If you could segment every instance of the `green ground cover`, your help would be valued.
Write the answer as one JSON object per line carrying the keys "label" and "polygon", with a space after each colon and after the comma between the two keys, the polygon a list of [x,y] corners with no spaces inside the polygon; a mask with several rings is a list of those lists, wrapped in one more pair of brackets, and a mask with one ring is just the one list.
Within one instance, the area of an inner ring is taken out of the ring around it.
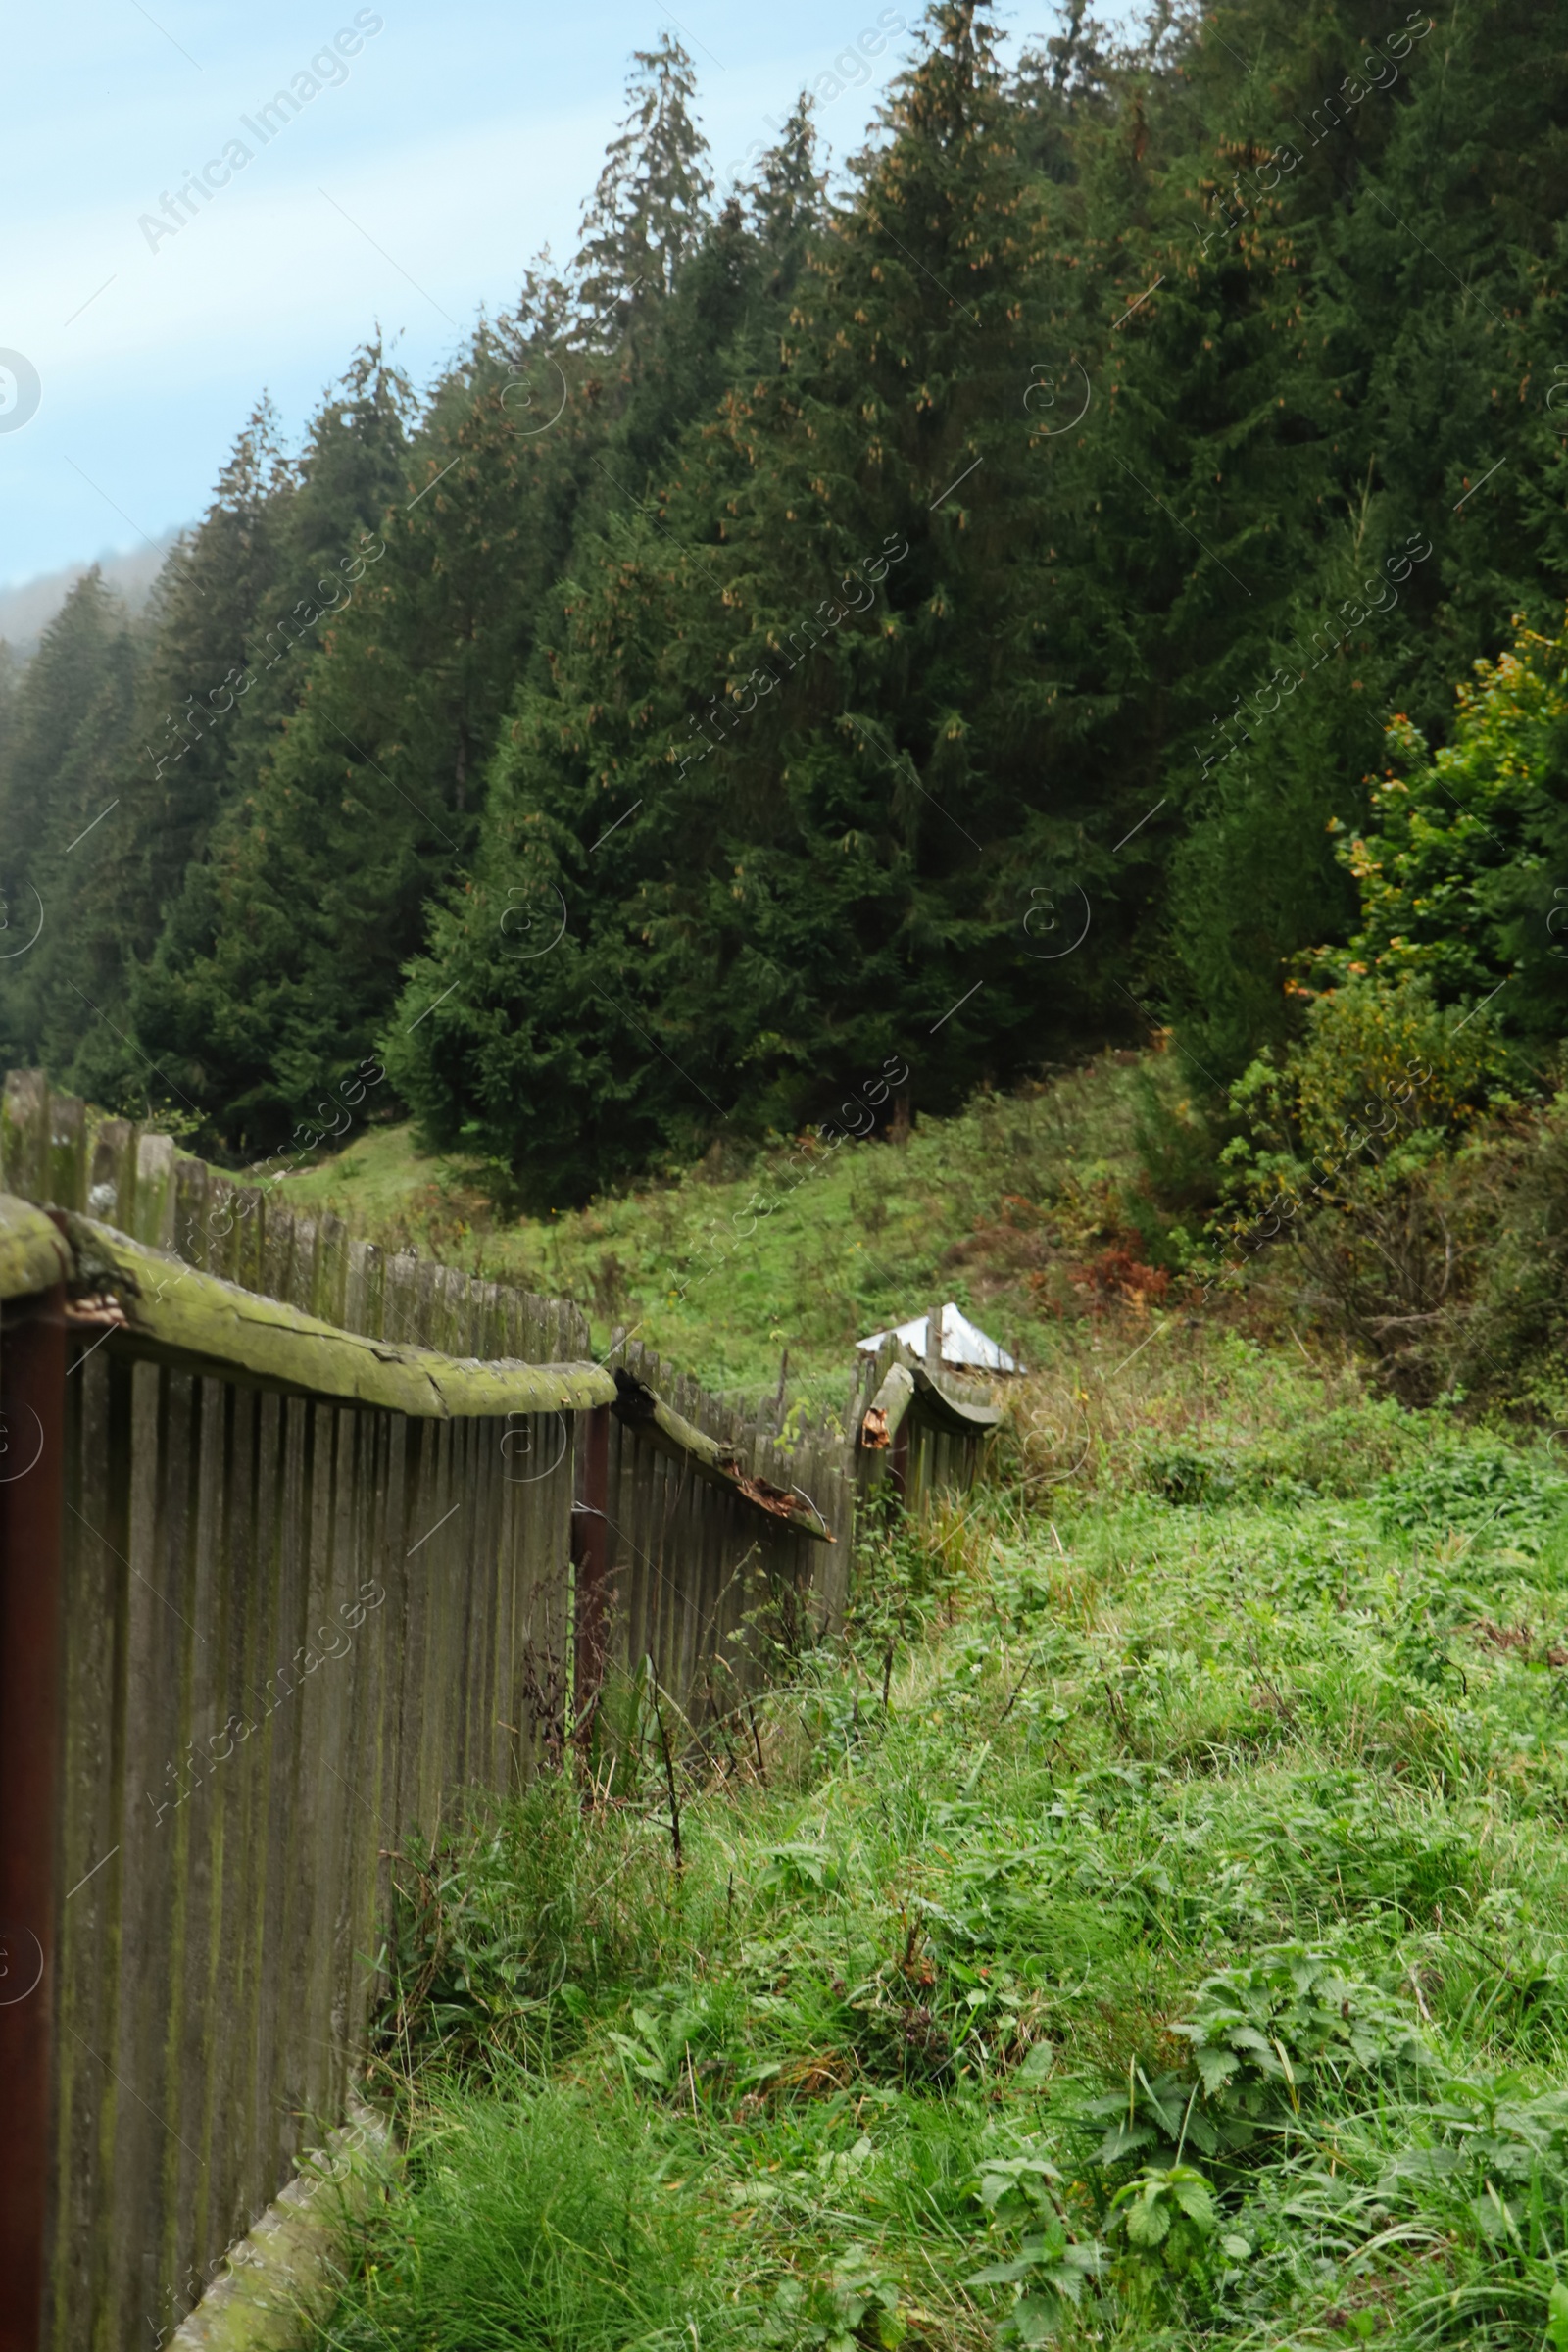
{"label": "green ground cover", "polygon": [[[601,1345],[619,1322],[712,1390],[755,1399],[777,1386],[782,1349],[790,1351],[789,1390],[815,1410],[841,1406],[857,1338],[923,1311],[934,1296],[955,1298],[1027,1361],[1048,1343],[1061,1306],[1078,1303],[1067,1271],[1085,1263],[1102,1286],[1145,1256],[1171,1257],[1170,1217],[1146,1199],[1139,1140],[1157,1124],[1166,1149],[1186,1132],[1179,1064],[1153,1054],[1109,1056],[1030,1095],[979,1097],[959,1118],[918,1123],[906,1143],[780,1144],[753,1157],[715,1155],[667,1182],[546,1219],[498,1216],[462,1163],[418,1153],[409,1127],[368,1127],[337,1155],[287,1178],[283,1198],[300,1211],[334,1209],[360,1234],[582,1302]],[[1129,1215],[1142,1218],[1148,1233],[1127,1232]]]}
{"label": "green ground cover", "polygon": [[345,2249],[342,2292],[315,2352],[476,2352],[499,2346],[911,2352],[1013,2342],[1238,2346],[1568,2345],[1568,1486],[1554,1453],[1363,1398],[1352,1376],[1180,1319],[1126,1366],[1083,1342],[1022,1398],[989,1486],[921,1528],[872,1532],[844,1638],[812,1643],[791,1620],[758,1625],[775,1686],[765,1703],[691,1743],[677,1777],[680,1864],[652,1692],[621,1691],[589,1779],[551,1780],[398,1869],[397,2000],[385,2018],[378,2070],[409,2136],[406,2174]]}

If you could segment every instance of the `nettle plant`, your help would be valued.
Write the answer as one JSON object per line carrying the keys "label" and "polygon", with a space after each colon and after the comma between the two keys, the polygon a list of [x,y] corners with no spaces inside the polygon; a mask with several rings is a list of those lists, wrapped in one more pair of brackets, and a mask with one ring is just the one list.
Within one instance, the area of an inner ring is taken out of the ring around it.
{"label": "nettle plant", "polygon": [[1220,2237],[1215,2191],[1200,2171],[1185,2162],[1148,2168],[1117,2191],[1106,2215],[1106,2243],[1075,2234],[1056,2167],[1033,2150],[986,2162],[975,2192],[991,2218],[991,2234],[1016,2240],[1012,2252],[970,2277],[967,2286],[1012,2285],[1016,2296],[995,2332],[998,2344],[1041,2345],[1056,2335],[1087,2288],[1112,2279],[1136,2300],[1152,2293],[1163,2299],[1192,2273],[1206,2274],[1217,2251],[1228,2263],[1249,2258],[1250,2243],[1230,2233]]}
{"label": "nettle plant", "polygon": [[[1089,2284],[1115,2283],[1129,2294],[1168,2300],[1190,2285],[1222,2285],[1252,2254],[1251,2242],[1224,2226],[1223,2205],[1246,2188],[1238,2165],[1286,2132],[1327,2080],[1340,2082],[1352,2073],[1430,2063],[1429,2052],[1407,2018],[1374,1986],[1345,1976],[1326,1952],[1291,1943],[1262,1950],[1251,1963],[1210,1975],[1199,1988],[1192,2016],[1172,2030],[1192,2045],[1191,2063],[1151,2078],[1133,2061],[1126,2089],[1090,2102],[1081,2113],[1107,2126],[1088,2173],[1122,2170],[1120,2180],[1099,2195],[1103,2239],[1078,2231],[1059,2171],[1036,2148],[985,2161],[975,2192],[1006,2253],[968,2279],[969,2287],[1012,2285],[1016,2297],[998,2329],[998,2343],[1041,2344],[1055,2334]],[[1195,2153],[1218,2169],[1212,2180],[1190,2160]]]}
{"label": "nettle plant", "polygon": [[1508,1447],[1474,1442],[1435,1446],[1414,1466],[1383,1478],[1374,1490],[1373,1499],[1385,1532],[1425,1533],[1436,1528],[1460,1531],[1529,1553],[1538,1553],[1568,1509],[1568,1484],[1540,1459],[1531,1459]]}
{"label": "nettle plant", "polygon": [[[1212,2186],[1199,2170],[1178,2160],[1167,2166],[1150,2166],[1115,2193],[1108,2216],[1106,2232],[1125,2247],[1135,2267],[1146,2271],[1157,2269],[1179,2276],[1206,2266],[1219,2219]],[[1220,2250],[1237,2259],[1246,2259],[1252,2251],[1248,2240],[1226,2235]]]}
{"label": "nettle plant", "polygon": [[998,2343],[1042,2344],[1056,2332],[1068,2310],[1080,2303],[1086,2285],[1099,2275],[1105,2252],[1098,2240],[1074,2238],[1059,2191],[1062,2177],[1056,2167],[1040,2154],[1030,2151],[985,2161],[974,2192],[989,2217],[991,2235],[1017,2239],[1015,2251],[986,2266],[964,2282],[969,2287],[1011,2284],[1018,2292],[997,2331]]}
{"label": "nettle plant", "polygon": [[1149,2079],[1135,2063],[1130,2069],[1128,2089],[1089,2103],[1084,2113],[1108,2126],[1093,2161],[1105,2168],[1135,2157],[1177,2165],[1188,2148],[1210,2160],[1238,2159],[1262,2135],[1286,2131],[1326,2076],[1338,2082],[1352,2072],[1429,2063],[1427,2048],[1406,2016],[1373,1985],[1345,1977],[1328,1953],[1295,1943],[1266,1948],[1251,1963],[1213,1974],[1199,1988],[1193,2016],[1171,2030],[1192,2044],[1192,2063]]}
{"label": "nettle plant", "polygon": [[780,2282],[762,2327],[767,2342],[788,2347],[791,2352],[896,2352],[908,2330],[900,2309],[899,2283],[881,2266],[873,2249],[854,2244],[824,2269],[804,2279],[793,2276]]}

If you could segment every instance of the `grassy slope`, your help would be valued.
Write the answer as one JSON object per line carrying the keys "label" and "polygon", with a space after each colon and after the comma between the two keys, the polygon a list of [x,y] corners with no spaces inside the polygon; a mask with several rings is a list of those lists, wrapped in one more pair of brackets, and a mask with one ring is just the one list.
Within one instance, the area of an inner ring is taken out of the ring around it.
{"label": "grassy slope", "polygon": [[[1105,1333],[1025,1396],[1007,1477],[959,1517],[872,1547],[849,1640],[790,1660],[758,1732],[738,1721],[683,1778],[684,1867],[675,1873],[657,1743],[628,1701],[591,1796],[552,1784],[408,1881],[400,1962],[405,1994],[384,2050],[413,2132],[412,2180],[360,2240],[319,2352],[489,2347],[981,2347],[1013,2319],[1076,2342],[1273,2347],[1357,2342],[1543,2346],[1568,2233],[1568,1873],[1562,1656],[1568,1637],[1568,1491],[1540,1460],[1360,1401],[1351,1377],[1187,1325],[1123,1368]],[[1205,2090],[1181,2026],[1205,2019],[1215,2047]],[[996,2262],[1020,2262],[1035,2309],[1014,2311],[1019,2281],[974,2282]]]}
{"label": "grassy slope", "polygon": [[1109,1195],[1136,1189],[1135,1131],[1152,1093],[1174,1102],[1175,1072],[1157,1055],[1141,1064],[1115,1056],[1029,1098],[980,1098],[962,1117],[918,1126],[906,1146],[848,1142],[836,1152],[765,1152],[742,1168],[706,1164],[676,1182],[542,1220],[496,1223],[460,1164],[418,1156],[407,1129],[370,1128],[337,1156],[287,1180],[290,1204],[337,1210],[357,1232],[583,1301],[601,1339],[619,1321],[711,1388],[758,1396],[777,1384],[781,1348],[790,1348],[790,1389],[819,1404],[840,1404],[856,1338],[924,1310],[934,1294],[955,1298],[1025,1359],[1049,1344],[1053,1323],[1037,1276],[1055,1252],[1065,1263],[1096,1256],[1119,1229]]}

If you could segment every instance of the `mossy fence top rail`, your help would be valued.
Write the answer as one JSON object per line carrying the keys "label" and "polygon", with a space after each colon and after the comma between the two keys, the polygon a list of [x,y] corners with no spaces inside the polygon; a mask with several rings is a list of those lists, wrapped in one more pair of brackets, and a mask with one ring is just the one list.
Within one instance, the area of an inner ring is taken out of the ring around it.
{"label": "mossy fence top rail", "polygon": [[0,1189],[29,1201],[84,1216],[146,1248],[172,1253],[184,1264],[318,1318],[325,1326],[402,1348],[428,1348],[457,1359],[550,1364],[586,1360],[592,1353],[587,1319],[575,1305],[489,1282],[360,1240],[334,1215],[300,1217],[283,1203],[276,1184],[249,1184],[179,1151],[171,1137],[123,1119],[98,1116],[79,1101],[52,1092],[41,1072],[11,1074],[0,1108]]}
{"label": "mossy fence top rail", "polygon": [[[351,1396],[416,1415],[512,1414],[548,1409],[576,1412],[607,1401],[656,1448],[686,1450],[694,1476],[733,1488],[760,1511],[811,1538],[839,1537],[849,1552],[857,1494],[890,1472],[911,1499],[935,1483],[965,1482],[999,1414],[969,1387],[953,1384],[893,1340],[855,1368],[844,1411],[783,1435],[766,1405],[747,1415],[713,1397],[632,1342],[595,1364],[588,1320],[577,1304],[478,1278],[357,1237],[330,1211],[315,1219],[292,1211],[272,1184],[253,1185],[179,1151],[172,1138],[52,1091],[41,1071],[10,1075],[0,1104],[0,1191],[66,1212],[63,1238],[82,1278],[94,1268],[149,1350],[274,1377],[318,1395]],[[9,1262],[47,1273],[49,1245],[33,1227],[31,1242],[0,1240],[0,1284]],[[182,1272],[149,1261],[148,1250],[172,1254]],[[649,1393],[655,1377],[679,1396]]]}

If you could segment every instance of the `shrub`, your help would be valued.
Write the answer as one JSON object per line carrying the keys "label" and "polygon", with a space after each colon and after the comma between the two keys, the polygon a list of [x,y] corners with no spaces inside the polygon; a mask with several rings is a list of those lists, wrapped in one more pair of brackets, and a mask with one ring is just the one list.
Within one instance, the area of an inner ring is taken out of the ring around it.
{"label": "shrub", "polygon": [[1555,875],[1562,871],[1564,760],[1568,750],[1567,630],[1545,637],[1516,617],[1515,642],[1494,661],[1474,664],[1475,683],[1460,684],[1451,741],[1433,753],[1422,732],[1401,713],[1386,728],[1387,764],[1371,795],[1367,825],[1359,836],[1340,835],[1339,856],[1356,879],[1361,921],[1347,949],[1321,949],[1311,960],[1330,972],[1426,977],[1446,1001],[1479,1001],[1508,978],[1505,1020],[1522,1036],[1561,1035],[1566,973],[1556,936],[1563,928]]}
{"label": "shrub", "polygon": [[1383,1479],[1375,1492],[1380,1517],[1386,1529],[1414,1531],[1435,1526],[1478,1532],[1489,1529],[1513,1548],[1538,1551],[1552,1524],[1568,1512],[1568,1481],[1507,1447],[1474,1442],[1466,1446],[1449,1445],[1433,1451],[1425,1461]]}
{"label": "shrub", "polygon": [[1134,2156],[1176,2165],[1189,2145],[1206,2158],[1235,2160],[1252,2148],[1261,2133],[1278,2133],[1317,2090],[1320,2078],[1425,2061],[1425,2046],[1405,2017],[1374,1987],[1343,1976],[1328,1954],[1297,1943],[1267,1948],[1250,1963],[1214,1974],[1201,1983],[1191,2018],[1170,2029],[1193,2045],[1192,2063],[1150,2080],[1134,2067],[1129,2088],[1089,2102],[1083,2114],[1108,2125],[1094,2161],[1113,2167]]}
{"label": "shrub", "polygon": [[1514,1108],[1512,1060],[1488,1012],[1439,1007],[1428,979],[1416,974],[1392,983],[1357,979],[1311,1002],[1303,1038],[1282,1057],[1256,1060],[1232,1091],[1232,1106],[1247,1128],[1225,1151],[1241,1211],[1217,1227],[1214,1237],[1235,1263],[1284,1235],[1292,1239],[1306,1279],[1308,1309],[1374,1357],[1390,1390],[1411,1402],[1429,1402],[1443,1386],[1449,1328],[1463,1300],[1467,1250],[1446,1212],[1446,1191],[1433,1174],[1488,1109]]}

